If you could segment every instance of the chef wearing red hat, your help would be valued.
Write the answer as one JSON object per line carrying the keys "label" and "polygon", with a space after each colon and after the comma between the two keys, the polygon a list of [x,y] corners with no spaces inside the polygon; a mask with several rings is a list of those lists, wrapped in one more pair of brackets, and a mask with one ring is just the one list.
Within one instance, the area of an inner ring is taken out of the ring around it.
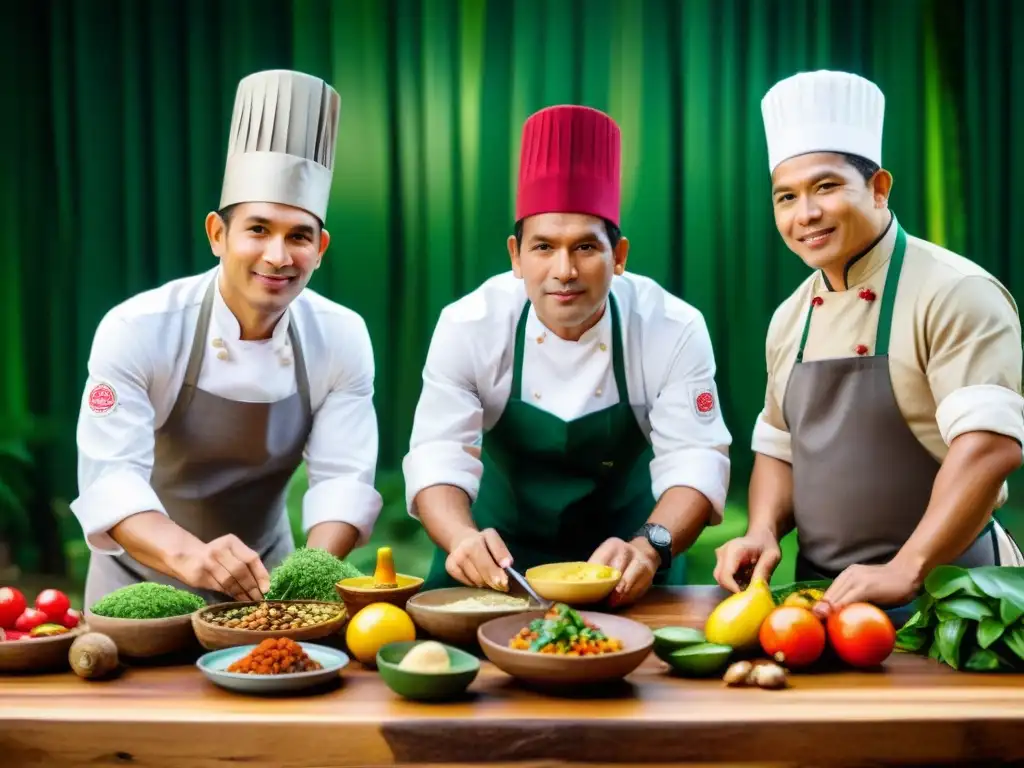
{"label": "chef wearing red hat", "polygon": [[513,271],[492,278],[442,311],[430,347],[404,471],[409,510],[437,545],[427,584],[431,588],[457,583],[506,589],[509,565],[521,572],[538,564],[581,560],[610,565],[623,573],[611,603],[633,602],[653,583],[679,584],[685,577],[684,553],[707,525],[720,523],[729,480],[731,438],[719,409],[712,344],[702,314],[649,279],[625,273],[629,243],[620,233],[620,130],[612,119],[598,110],[573,105],[545,108],[526,120],[522,137],[514,235],[507,240]]}

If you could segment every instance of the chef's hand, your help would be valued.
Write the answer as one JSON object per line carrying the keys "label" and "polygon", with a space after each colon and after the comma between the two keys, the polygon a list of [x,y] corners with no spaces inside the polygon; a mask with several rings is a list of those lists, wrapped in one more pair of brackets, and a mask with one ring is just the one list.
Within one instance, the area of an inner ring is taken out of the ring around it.
{"label": "chef's hand", "polygon": [[589,559],[589,563],[604,565],[617,570],[623,575],[609,599],[609,605],[613,607],[632,603],[644,595],[651,585],[660,561],[655,550],[645,541],[634,543],[612,537],[602,543]]}
{"label": "chef's hand", "polygon": [[819,617],[823,618],[847,605],[857,602],[869,602],[880,606],[905,604],[914,598],[920,586],[912,573],[890,563],[883,565],[852,565],[842,571],[825,592],[821,600],[816,603],[813,610]]}
{"label": "chef's hand", "polygon": [[207,543],[200,542],[180,558],[174,569],[182,582],[194,588],[223,592],[240,601],[261,601],[270,587],[269,575],[257,554],[234,535],[228,534]]}
{"label": "chef's hand", "polygon": [[[712,575],[720,586],[733,592],[739,592],[746,587],[737,581],[737,574],[747,583],[759,578],[767,583],[781,559],[782,554],[778,542],[770,532],[749,532],[745,535],[729,541],[716,549],[716,566]],[[744,577],[749,573],[749,580]]]}
{"label": "chef's hand", "polygon": [[446,570],[451,577],[469,586],[490,588],[502,591],[508,591],[508,578],[504,569],[512,565],[512,557],[497,531],[493,529],[486,529],[481,531],[472,530],[461,536],[451,550],[446,560]]}

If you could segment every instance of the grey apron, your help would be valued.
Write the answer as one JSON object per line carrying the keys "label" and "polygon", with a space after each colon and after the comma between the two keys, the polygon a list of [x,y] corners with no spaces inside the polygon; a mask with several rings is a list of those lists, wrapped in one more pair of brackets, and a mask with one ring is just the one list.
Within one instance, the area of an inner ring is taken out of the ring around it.
{"label": "grey apron", "polygon": [[[851,358],[802,361],[814,307],[809,305],[795,365],[789,379],[782,407],[791,436],[795,525],[798,537],[797,580],[832,579],[852,564],[883,564],[889,561],[910,537],[925,513],[940,465],[914,435],[900,411],[891,386],[888,351],[894,304],[899,286],[907,239],[905,231],[899,227],[883,292],[873,354]],[[954,564],[966,567],[1017,563],[1001,562],[1000,551],[1009,552],[1008,559],[1020,561],[1020,552],[997,523],[992,520]],[[903,605],[890,611],[900,619],[910,609]]]}
{"label": "grey apron", "polygon": [[[151,486],[165,507],[171,520],[206,543],[226,534],[234,534],[258,554],[268,571],[281,562],[295,547],[285,502],[288,482],[301,462],[312,422],[308,377],[294,321],[289,324],[288,334],[293,354],[298,392],[274,403],[249,403],[229,400],[197,388],[216,290],[216,275],[211,281],[202,303],[183,384],[169,418],[156,432]],[[118,556],[91,555],[86,583],[85,604],[89,606],[113,590],[142,581],[166,584],[198,594],[211,603],[231,599],[224,594],[191,588],[140,563],[125,553]]]}

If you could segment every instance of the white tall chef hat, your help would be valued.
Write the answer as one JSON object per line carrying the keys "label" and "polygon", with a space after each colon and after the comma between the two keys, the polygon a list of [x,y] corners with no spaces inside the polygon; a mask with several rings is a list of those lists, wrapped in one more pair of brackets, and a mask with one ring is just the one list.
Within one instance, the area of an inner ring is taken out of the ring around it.
{"label": "white tall chef hat", "polygon": [[786,159],[812,152],[841,152],[861,156],[881,166],[883,124],[885,101],[882,91],[872,82],[858,75],[842,72],[821,70],[796,74],[779,82],[770,89],[762,100],[761,107],[767,141],[770,172]]}
{"label": "white tall chef hat", "polygon": [[238,86],[233,112],[220,204],[221,208],[241,202],[273,202],[299,207],[325,220],[334,168],[340,98],[337,92],[320,78],[289,70],[271,70],[254,73],[242,79]]}

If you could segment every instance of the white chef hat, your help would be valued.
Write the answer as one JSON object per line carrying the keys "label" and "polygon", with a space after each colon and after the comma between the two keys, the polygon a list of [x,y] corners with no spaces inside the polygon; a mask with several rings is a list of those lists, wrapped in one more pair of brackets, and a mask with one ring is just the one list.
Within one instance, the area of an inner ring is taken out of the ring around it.
{"label": "white chef hat", "polygon": [[775,84],[762,99],[761,106],[767,142],[770,171],[789,158],[812,152],[840,152],[861,156],[881,166],[883,124],[885,99],[879,87],[863,77],[849,73],[821,70],[796,74]]}
{"label": "white chef hat", "polygon": [[254,73],[241,80],[236,91],[220,204],[220,208],[243,202],[269,202],[301,207],[325,221],[334,168],[340,98],[337,92],[320,78],[289,70],[271,70]]}

